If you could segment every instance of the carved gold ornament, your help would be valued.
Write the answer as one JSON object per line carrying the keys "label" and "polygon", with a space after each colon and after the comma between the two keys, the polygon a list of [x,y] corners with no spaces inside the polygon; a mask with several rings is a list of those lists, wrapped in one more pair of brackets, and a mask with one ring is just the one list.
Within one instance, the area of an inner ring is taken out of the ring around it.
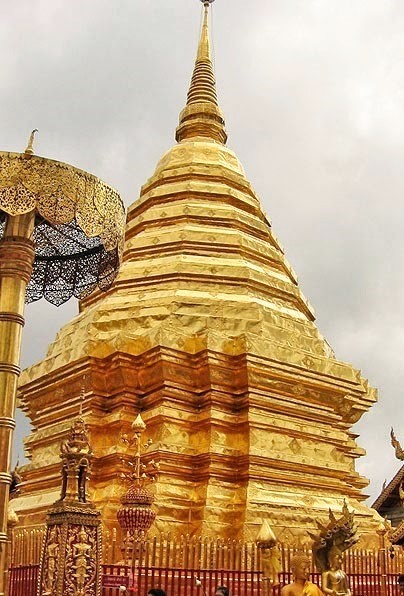
{"label": "carved gold ornament", "polygon": [[354,546],[359,539],[357,532],[357,527],[354,517],[354,513],[349,511],[346,501],[344,500],[341,517],[336,518],[330,508],[329,513],[329,524],[323,525],[318,519],[316,522],[319,532],[316,534],[309,532],[310,537],[314,540],[312,547],[314,561],[318,570],[322,572],[330,570],[330,555],[334,549],[340,554]]}
{"label": "carved gold ornament", "polygon": [[7,215],[14,216],[35,212],[35,226],[33,234],[35,257],[32,276],[27,288],[26,301],[31,302],[44,297],[49,301],[58,305],[67,300],[73,295],[79,298],[86,296],[97,286],[104,290],[110,286],[118,270],[124,230],[125,212],[123,204],[118,193],[95,176],[66,164],[34,155],[27,151],[23,153],[0,152],[0,241],[3,234]]}
{"label": "carved gold ornament", "polygon": [[401,445],[394,432],[393,428],[391,428],[391,434],[390,432],[391,439],[391,443],[395,450],[395,454],[397,459],[402,460],[404,460],[404,450],[401,446]]}

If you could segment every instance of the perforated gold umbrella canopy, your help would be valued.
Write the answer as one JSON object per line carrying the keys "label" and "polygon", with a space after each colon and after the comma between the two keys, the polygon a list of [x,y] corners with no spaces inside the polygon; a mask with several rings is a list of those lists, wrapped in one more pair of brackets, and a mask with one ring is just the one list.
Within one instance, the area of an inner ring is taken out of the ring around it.
{"label": "perforated gold umbrella canopy", "polygon": [[13,216],[34,212],[35,219],[32,237],[35,255],[31,277],[26,290],[26,302],[32,302],[43,297],[57,306],[69,299],[73,295],[81,299],[98,287],[104,290],[110,286],[119,268],[119,256],[122,245],[125,217],[124,206],[117,192],[93,175],[66,164],[27,153],[12,153],[0,152],[0,242],[4,233],[7,214]]}
{"label": "perforated gold umbrella canopy", "polygon": [[5,593],[5,564],[7,537],[7,521],[11,450],[14,422],[22,331],[24,323],[24,302],[32,302],[43,297],[55,305],[60,305],[72,296],[83,298],[96,288],[107,289],[112,283],[118,271],[124,234],[125,210],[118,193],[96,177],[66,164],[34,155],[32,147],[34,130],[25,153],[0,152],[0,596]]}

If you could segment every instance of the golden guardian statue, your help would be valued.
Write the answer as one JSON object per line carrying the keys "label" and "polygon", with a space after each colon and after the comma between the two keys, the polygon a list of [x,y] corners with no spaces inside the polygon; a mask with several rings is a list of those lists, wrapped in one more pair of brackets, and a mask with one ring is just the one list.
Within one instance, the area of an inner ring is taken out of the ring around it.
{"label": "golden guardian statue", "polygon": [[324,594],[332,596],[352,596],[348,577],[342,568],[342,555],[344,551],[350,548],[358,541],[357,532],[357,527],[354,521],[354,513],[349,511],[345,500],[342,511],[342,515],[338,520],[334,515],[330,509],[329,514],[329,524],[326,526],[317,521],[317,524],[320,531],[318,535],[310,535],[315,540],[312,547],[314,560],[317,568],[322,574],[322,589]]}

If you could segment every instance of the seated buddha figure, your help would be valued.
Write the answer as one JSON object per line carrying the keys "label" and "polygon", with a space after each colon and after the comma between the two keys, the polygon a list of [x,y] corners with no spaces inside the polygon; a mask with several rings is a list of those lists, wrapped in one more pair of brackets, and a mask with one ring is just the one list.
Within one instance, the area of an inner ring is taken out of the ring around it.
{"label": "seated buddha figure", "polygon": [[291,569],[294,581],[290,584],[282,588],[281,596],[323,596],[323,593],[316,585],[309,581],[310,569],[310,559],[304,554],[296,554],[291,560]]}

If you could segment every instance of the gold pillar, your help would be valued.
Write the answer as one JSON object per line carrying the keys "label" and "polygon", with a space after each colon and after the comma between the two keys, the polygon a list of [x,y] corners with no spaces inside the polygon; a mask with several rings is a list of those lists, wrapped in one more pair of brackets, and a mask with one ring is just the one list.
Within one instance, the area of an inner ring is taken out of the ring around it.
{"label": "gold pillar", "polygon": [[22,330],[24,323],[25,290],[31,275],[34,258],[34,250],[31,238],[34,226],[35,215],[33,211],[26,214],[8,217],[3,238],[0,242],[0,596],[5,594],[5,560],[7,539],[7,527],[10,475],[12,441],[15,424],[15,411],[17,384],[20,371],[19,364],[21,345]]}

